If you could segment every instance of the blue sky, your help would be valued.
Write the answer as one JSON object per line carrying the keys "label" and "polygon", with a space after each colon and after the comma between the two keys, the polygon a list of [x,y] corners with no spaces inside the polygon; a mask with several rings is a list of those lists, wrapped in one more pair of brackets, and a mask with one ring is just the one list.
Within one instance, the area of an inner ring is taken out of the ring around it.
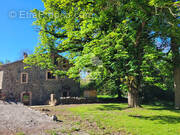
{"label": "blue sky", "polygon": [[41,0],[6,0],[1,2],[0,7],[0,18],[1,16],[0,25],[0,61],[10,60],[11,61],[15,61],[21,59],[23,51],[32,52],[37,45],[38,43],[38,32],[33,28],[35,27],[31,25],[34,20],[33,18],[28,16],[29,11],[35,8],[38,9],[43,10],[43,4]]}

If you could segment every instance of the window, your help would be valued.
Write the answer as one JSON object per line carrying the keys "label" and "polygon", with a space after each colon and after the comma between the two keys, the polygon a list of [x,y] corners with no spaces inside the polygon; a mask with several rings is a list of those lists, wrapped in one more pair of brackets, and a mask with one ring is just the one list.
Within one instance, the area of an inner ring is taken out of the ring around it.
{"label": "window", "polygon": [[54,74],[49,71],[47,71],[46,74],[46,80],[49,80],[54,79],[52,80],[57,79],[57,76],[53,75]]}
{"label": "window", "polygon": [[28,83],[28,73],[21,73],[21,83]]}

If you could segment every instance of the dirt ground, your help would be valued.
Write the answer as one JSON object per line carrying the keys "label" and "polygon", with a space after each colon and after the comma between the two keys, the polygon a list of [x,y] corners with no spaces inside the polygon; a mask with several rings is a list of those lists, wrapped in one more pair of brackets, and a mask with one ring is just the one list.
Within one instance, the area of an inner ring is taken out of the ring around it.
{"label": "dirt ground", "polygon": [[[27,107],[20,103],[6,102],[0,101],[0,135],[65,135],[69,134],[80,135],[88,135],[85,130],[80,130],[80,127],[75,124],[77,122],[75,117],[63,111],[63,108],[61,108],[61,112],[57,111],[52,108],[50,110],[45,108],[51,108],[45,106]],[[58,117],[56,121],[53,120],[53,115],[58,115]],[[69,117],[67,119],[66,115],[67,116]],[[61,115],[58,114],[61,113]]]}
{"label": "dirt ground", "polygon": [[90,120],[92,119],[87,118],[83,118],[83,119],[78,115],[76,115],[70,111],[69,112],[69,108],[71,108],[79,106],[83,106],[83,104],[74,104],[72,105],[61,105],[53,107],[47,106],[35,106],[30,108],[32,108],[39,111],[44,112],[49,115],[56,115],[58,118],[63,124],[62,129],[60,130],[53,130],[55,134],[53,135],[58,135],[64,133],[62,134],[69,135],[125,135],[123,134],[116,133],[112,133],[106,132],[107,131],[103,128],[100,128],[95,121]]}
{"label": "dirt ground", "polygon": [[56,128],[60,127],[59,124],[58,124],[52,120],[52,118],[47,115],[42,113],[38,111],[32,110],[32,109],[25,106],[20,103],[16,103],[10,102],[11,103],[0,101],[0,135],[14,135],[18,133],[18,132],[22,132],[22,131],[27,134],[44,134],[43,132],[48,129]]}
{"label": "dirt ground", "polygon": [[[49,106],[35,106],[27,107],[20,103],[6,102],[0,101],[0,135],[102,135],[106,134],[107,135],[104,131],[97,126],[96,122],[91,121],[87,119],[82,119],[78,116],[73,114],[69,111],[67,109],[71,107],[80,106],[78,105],[61,105],[53,107]],[[58,120],[53,120],[52,116],[56,116]]]}

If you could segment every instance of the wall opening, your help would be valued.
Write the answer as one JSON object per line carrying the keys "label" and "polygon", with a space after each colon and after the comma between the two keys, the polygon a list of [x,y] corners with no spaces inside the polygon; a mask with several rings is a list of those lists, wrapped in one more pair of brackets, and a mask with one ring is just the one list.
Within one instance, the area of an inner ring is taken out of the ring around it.
{"label": "wall opening", "polygon": [[21,95],[21,102],[25,105],[32,105],[32,93],[30,92],[22,92]]}
{"label": "wall opening", "polygon": [[28,73],[21,73],[21,82],[22,84],[27,83],[28,83]]}

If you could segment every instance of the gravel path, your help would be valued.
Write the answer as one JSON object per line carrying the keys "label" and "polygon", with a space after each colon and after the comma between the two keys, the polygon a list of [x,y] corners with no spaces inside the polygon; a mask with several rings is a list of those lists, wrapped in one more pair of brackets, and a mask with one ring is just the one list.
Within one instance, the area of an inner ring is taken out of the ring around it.
{"label": "gravel path", "polygon": [[41,112],[33,110],[25,106],[20,103],[9,103],[1,101],[0,102],[0,135],[13,135],[17,133],[22,131],[27,134],[37,135],[46,135],[45,130],[55,128],[60,128],[60,124],[53,121],[52,118],[45,114],[42,114]]}

